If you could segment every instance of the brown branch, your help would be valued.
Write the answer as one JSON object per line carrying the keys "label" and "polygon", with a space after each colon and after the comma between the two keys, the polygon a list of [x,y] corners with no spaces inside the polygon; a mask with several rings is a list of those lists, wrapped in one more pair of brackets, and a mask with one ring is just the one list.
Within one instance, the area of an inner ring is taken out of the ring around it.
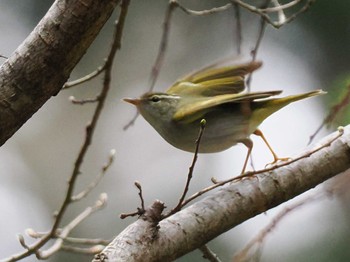
{"label": "brown branch", "polygon": [[[260,22],[259,31],[255,46],[251,52],[252,60],[253,61],[257,60],[256,59],[258,50],[260,46],[265,32],[266,26],[266,20],[262,17],[261,16]],[[247,87],[247,91],[250,92],[251,83],[252,79],[253,73],[250,73],[247,79],[246,83]],[[272,0],[265,0],[265,2],[263,6],[263,8],[267,7],[271,1]]]}
{"label": "brown branch", "polygon": [[310,137],[309,142],[308,144],[312,144],[311,143],[314,139],[316,136],[325,125],[330,125],[341,111],[347,106],[349,105],[350,101],[350,83],[347,87],[347,91],[340,102],[334,105],[330,110],[328,114],[325,118],[321,124],[317,129]]}
{"label": "brown branch", "polygon": [[84,105],[90,103],[97,103],[99,99],[99,97],[98,96],[94,98],[85,99],[87,98],[80,100],[76,99],[74,96],[70,96],[69,99],[72,103],[72,104],[79,105]]}
{"label": "brown branch", "polygon": [[300,2],[298,1],[292,1],[289,3],[281,5],[277,4],[275,7],[271,8],[263,7],[265,8],[259,8],[255,6],[246,3],[240,0],[230,0],[234,3],[249,11],[258,15],[263,19],[269,24],[275,28],[279,28],[293,21],[296,17],[305,12],[309,10],[312,5],[317,1],[315,0],[307,0],[307,1],[298,11],[294,12],[291,16],[287,17],[283,16],[279,16],[279,20],[275,21],[270,17],[268,13],[271,13],[276,12],[279,14],[284,10],[294,6]]}
{"label": "brown branch", "polygon": [[72,70],[86,52],[87,49],[96,37],[104,24],[111,15],[119,0],[84,1],[76,0],[69,1],[63,0],[57,0],[29,36],[1,66],[0,71],[0,145],[4,144],[38,109],[44,105],[49,98],[57,94],[67,80]]}
{"label": "brown branch", "polygon": [[217,180],[212,178],[212,180],[215,184],[201,190],[194,194],[185,201],[184,201],[183,205],[187,205],[190,202],[202,195],[217,188],[225,185],[232,182],[238,181],[244,178],[254,177],[255,175],[260,174],[267,173],[278,169],[284,167],[301,160],[309,157],[321,150],[325,148],[330,146],[334,142],[343,135],[343,129],[339,128],[338,134],[324,144],[321,145],[315,148],[310,151],[308,151],[298,157],[295,158],[285,162],[274,165],[272,167],[263,169],[261,170],[251,171],[247,172],[242,175],[227,179],[228,180],[219,181],[215,181]]}
{"label": "brown branch", "polygon": [[105,69],[106,63],[104,63],[104,65],[99,67],[94,71],[79,79],[73,81],[67,82],[64,84],[62,89],[68,89],[86,82],[96,77],[102,73]]}
{"label": "brown branch", "polygon": [[239,262],[250,261],[248,256],[250,251],[255,247],[258,252],[250,257],[257,258],[261,253],[260,251],[262,250],[263,244],[270,232],[274,230],[279,223],[290,213],[308,204],[318,201],[323,198],[329,196],[323,192],[311,197],[308,197],[302,200],[292,204],[285,208],[275,216],[269,224],[256,236],[241,250],[234,255],[233,262]]}
{"label": "brown branch", "polygon": [[86,130],[85,139],[75,162],[73,171],[68,182],[67,192],[60,208],[55,217],[55,220],[49,233],[31,246],[24,252],[13,256],[5,261],[16,261],[35,253],[39,259],[40,257],[39,249],[47,243],[52,238],[53,238],[60,224],[68,206],[71,203],[75,184],[80,173],[80,169],[93,137],[94,132],[105,102],[108,93],[110,88],[112,66],[115,55],[121,44],[121,39],[123,31],[125,19],[127,14],[128,7],[130,0],[122,0],[121,7],[118,24],[117,22],[114,35],[114,40],[111,47],[110,52],[106,61],[104,78],[101,92],[99,95],[99,100],[96,107],[90,124],[87,125]]}
{"label": "brown branch", "polygon": [[[164,61],[167,48],[170,31],[171,21],[172,15],[175,9],[178,8],[184,12],[189,15],[193,15],[197,16],[208,15],[224,11],[232,7],[232,4],[230,3],[223,6],[217,7],[207,10],[195,11],[187,8],[182,5],[175,0],[169,0],[169,3],[165,15],[161,40],[157,56],[151,71],[149,82],[149,88],[148,92],[152,92],[154,88]],[[134,116],[123,128],[123,130],[126,130],[134,124],[139,115],[139,112],[136,112]]]}
{"label": "brown branch", "polygon": [[234,3],[234,15],[236,23],[235,31],[237,46],[237,54],[240,55],[241,55],[242,39],[242,26],[241,19],[240,8],[238,4]]}
{"label": "brown branch", "polygon": [[107,195],[105,194],[101,194],[99,200],[92,206],[87,208],[74,219],[69,223],[62,229],[61,229],[57,239],[51,247],[46,250],[45,250],[38,252],[37,257],[40,259],[47,259],[60,250],[63,245],[64,241],[64,240],[70,233],[70,232],[80,224],[88,217],[95,212],[99,210],[105,206],[107,199]]}
{"label": "brown branch", "polygon": [[168,217],[181,210],[181,209],[184,205],[183,203],[189,189],[189,187],[193,174],[196,162],[198,157],[198,153],[202,136],[205,128],[206,123],[206,119],[202,119],[200,123],[200,128],[197,140],[195,142],[195,150],[192,162],[190,168],[189,166],[189,170],[184,190],[178,202],[178,203],[169,213],[164,216],[164,218]]}
{"label": "brown branch", "polygon": [[120,216],[121,219],[124,219],[128,217],[139,216],[143,215],[145,212],[145,207],[141,184],[137,181],[135,181],[134,185],[138,188],[139,192],[138,194],[140,199],[141,205],[141,207],[136,209],[138,210],[130,213],[122,213]]}
{"label": "brown branch", "polygon": [[[103,252],[96,256],[94,261],[112,261],[117,258],[121,260],[134,261],[171,261],[189,252],[202,246],[226,231],[251,218],[293,198],[298,195],[350,168],[350,125],[344,129],[344,134],[327,147],[324,147],[310,156],[277,169],[231,183],[218,191],[169,217],[157,223],[157,234],[154,238],[154,224],[142,219],[136,221],[119,234]],[[331,134],[318,143],[326,144],[339,134]]]}
{"label": "brown branch", "polygon": [[84,190],[77,194],[71,197],[71,201],[74,202],[79,201],[83,198],[87,196],[99,183],[102,179],[112,164],[113,163],[116,151],[113,148],[113,151],[112,149],[108,158],[108,162],[103,166],[101,171],[96,177]]}

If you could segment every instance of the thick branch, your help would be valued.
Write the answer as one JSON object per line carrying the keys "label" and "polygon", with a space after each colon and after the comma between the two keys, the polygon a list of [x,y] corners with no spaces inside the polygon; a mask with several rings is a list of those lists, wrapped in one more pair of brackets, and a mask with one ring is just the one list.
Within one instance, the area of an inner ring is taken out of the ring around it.
{"label": "thick branch", "polygon": [[[312,188],[330,178],[350,168],[350,125],[344,129],[344,134],[327,146],[313,154],[289,165],[264,173],[238,181],[227,186],[200,201],[165,219],[156,224],[151,221],[142,218],[130,225],[113,240],[110,245],[106,247],[104,251],[96,257],[94,261],[171,261],[205,244],[209,241],[239,224]],[[325,144],[329,143],[338,134],[332,134],[318,143]],[[306,151],[310,152],[311,148]]]}
{"label": "thick branch", "polygon": [[28,37],[17,49],[5,63],[0,67],[0,145],[5,143],[50,97],[58,93],[68,78],[72,70],[84,54],[103,26],[110,16],[116,6],[120,0],[101,0],[97,1],[91,0],[56,0],[48,12]]}

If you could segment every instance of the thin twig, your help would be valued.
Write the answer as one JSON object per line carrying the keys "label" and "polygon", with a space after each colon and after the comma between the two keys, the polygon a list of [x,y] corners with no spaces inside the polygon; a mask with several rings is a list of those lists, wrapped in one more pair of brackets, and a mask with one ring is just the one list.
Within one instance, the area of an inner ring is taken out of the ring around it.
{"label": "thin twig", "polygon": [[74,97],[75,96],[70,96],[69,99],[73,104],[80,105],[84,105],[88,103],[95,103],[99,101],[99,96],[95,97],[96,98],[85,99],[79,100]]}
{"label": "thin twig", "polygon": [[174,1],[179,8],[187,14],[190,15],[198,16],[209,15],[224,11],[225,11],[231,8],[232,7],[232,3],[229,3],[225,5],[219,7],[215,7],[207,10],[202,10],[198,11],[189,9],[185,7],[176,1]]}
{"label": "thin twig", "polygon": [[46,259],[48,258],[61,249],[62,246],[65,238],[70,234],[70,232],[80,224],[88,217],[95,212],[99,210],[105,206],[107,199],[107,195],[103,193],[102,195],[101,193],[99,200],[92,206],[88,207],[80,214],[62,229],[61,228],[59,236],[58,238],[51,247],[46,250],[42,251],[41,250],[37,256],[40,259]]}
{"label": "thin twig", "polygon": [[198,249],[203,253],[203,258],[204,258],[212,262],[221,262],[221,261],[217,255],[218,254],[216,254],[210,250],[208,246],[207,245],[204,245]]}
{"label": "thin twig", "polygon": [[324,194],[323,191],[314,195],[292,204],[286,207],[273,218],[272,221],[251,240],[247,244],[245,247],[234,255],[233,262],[237,262],[250,261],[248,254],[255,246],[257,251],[254,255],[250,256],[256,258],[260,256],[261,252],[264,242],[271,231],[275,229],[278,224],[291,212],[296,210],[306,205],[322,199],[322,198],[329,197],[329,194]]}
{"label": "thin twig", "polygon": [[280,2],[279,4],[278,0],[272,0],[272,1],[276,7],[277,8],[276,11],[278,15],[278,19],[281,23],[285,23],[284,22],[286,19],[285,12],[284,14],[284,10],[285,9],[281,8]]}
{"label": "thin twig", "polygon": [[168,44],[172,14],[176,7],[180,8],[183,11],[187,14],[192,15],[200,16],[204,15],[208,15],[224,11],[232,7],[232,4],[230,3],[220,7],[215,7],[211,9],[207,10],[196,11],[186,8],[180,4],[175,0],[170,0],[168,6],[163,24],[163,31],[161,40],[157,57],[152,69],[150,80],[150,86],[149,91],[151,92],[154,88],[157,79],[159,75],[160,70],[163,63]]}
{"label": "thin twig", "polygon": [[163,63],[168,44],[168,40],[170,31],[170,27],[172,14],[174,10],[178,5],[177,1],[171,0],[169,2],[169,3],[165,16],[163,24],[163,31],[157,57],[153,66],[152,69],[149,81],[149,91],[153,90],[160,71],[161,67]]}
{"label": "thin twig", "polygon": [[144,200],[142,192],[142,188],[141,184],[137,181],[136,180],[135,185],[138,189],[139,190],[139,194],[138,192],[140,198],[141,204],[141,209],[144,210],[145,210],[145,207]]}
{"label": "thin twig", "polygon": [[35,253],[38,257],[38,250],[48,242],[55,234],[68,206],[71,202],[71,199],[77,178],[80,173],[80,169],[88,149],[91,143],[94,131],[103,108],[110,86],[112,66],[116,51],[120,48],[124,24],[130,0],[122,0],[121,7],[121,11],[119,16],[119,20],[116,26],[114,38],[105,66],[105,72],[102,90],[99,96],[100,98],[93,115],[91,123],[87,125],[85,139],[75,162],[74,168],[68,182],[67,192],[64,200],[55,218],[55,220],[49,233],[38,241],[29,247],[24,252],[14,255],[4,261],[17,261]]}
{"label": "thin twig", "polygon": [[[255,61],[257,56],[258,50],[260,46],[265,32],[266,26],[266,20],[262,17],[261,16],[260,23],[258,37],[256,41],[256,43],[254,49],[251,51],[252,61]],[[250,92],[252,77],[253,73],[250,73],[248,77],[246,82],[247,86],[247,91]],[[272,0],[266,0],[264,6],[262,7],[267,7],[271,1]]]}
{"label": "thin twig", "polygon": [[97,238],[97,239],[84,238],[80,238],[66,237],[64,240],[65,243],[70,243],[84,245],[107,245],[113,240],[109,239],[109,240]]}
{"label": "thin twig", "polygon": [[332,123],[336,117],[345,107],[349,105],[350,101],[350,83],[347,87],[347,91],[346,93],[340,102],[334,105],[330,110],[328,114],[325,118],[321,124],[317,129],[310,137],[308,144],[311,144],[314,139],[316,136],[325,125],[328,125]]}
{"label": "thin twig", "polygon": [[93,182],[91,182],[84,190],[77,194],[71,197],[71,201],[74,202],[78,201],[85,197],[97,186],[104,176],[109,168],[112,164],[113,163],[116,151],[117,150],[112,149],[108,158],[108,162],[104,165],[103,166],[100,172]]}
{"label": "thin twig", "polygon": [[267,13],[270,13],[283,11],[296,5],[302,1],[303,0],[295,0],[285,4],[279,4],[277,0],[274,0],[275,4],[275,7],[265,8],[260,9],[260,11]]}
{"label": "thin twig", "polygon": [[280,12],[280,11],[291,7],[297,4],[294,0],[291,5],[291,3],[283,5],[280,5],[276,7],[272,8],[257,8],[256,6],[250,5],[240,0],[230,0],[234,3],[235,3],[253,13],[257,14],[269,24],[275,28],[279,28],[286,24],[290,23],[292,21],[299,15],[307,11],[311,6],[313,4],[317,1],[315,0],[308,0],[303,7],[302,7],[296,12],[287,18],[282,20],[283,21],[273,21],[267,13],[270,12]]}
{"label": "thin twig", "polygon": [[106,67],[106,62],[105,64],[99,67],[94,71],[89,74],[88,74],[81,78],[73,81],[67,82],[63,85],[62,89],[68,89],[70,88],[78,85],[88,81],[94,78],[100,74],[104,71]]}
{"label": "thin twig", "polygon": [[338,127],[338,134],[332,139],[328,142],[302,155],[301,156],[286,162],[279,164],[277,164],[269,168],[261,169],[263,170],[251,171],[245,173],[245,174],[231,178],[226,180],[220,181],[219,182],[214,180],[215,184],[201,190],[197,192],[191,196],[183,202],[183,206],[187,205],[190,202],[202,195],[214,189],[224,185],[228,183],[243,179],[243,178],[252,177],[255,175],[263,173],[268,173],[269,172],[298,161],[305,158],[309,157],[315,153],[326,147],[328,147],[335,141],[340,137],[342,136],[344,131],[342,127]]}
{"label": "thin twig", "polygon": [[139,111],[136,111],[135,115],[134,116],[123,128],[124,131],[131,127],[132,126],[133,126],[139,115],[140,114]]}
{"label": "thin twig", "polygon": [[[84,238],[66,237],[63,239],[65,243],[75,244],[84,245],[106,245],[110,243],[111,241],[112,240],[108,240],[97,238],[98,239]],[[38,232],[33,230],[33,229],[30,228],[25,231],[27,235],[33,238],[37,239],[42,237],[48,234],[48,232]],[[54,238],[62,238],[60,234],[60,233],[62,230],[63,229],[59,229],[56,231],[56,235],[55,233]]]}
{"label": "thin twig", "polygon": [[237,54],[240,55],[241,55],[242,39],[242,26],[241,19],[240,8],[238,4],[234,3],[234,12],[236,24],[235,31],[237,47]]}
{"label": "thin twig", "polygon": [[181,209],[184,205],[183,203],[189,189],[190,182],[193,176],[194,169],[198,156],[199,149],[201,140],[206,124],[206,120],[202,119],[200,123],[200,128],[197,140],[195,141],[196,147],[195,146],[195,151],[191,165],[189,168],[189,170],[184,190],[175,208],[174,208],[167,214],[163,217],[165,218],[170,216],[181,210]]}
{"label": "thin twig", "polygon": [[61,250],[64,251],[73,253],[77,253],[83,255],[92,255],[100,253],[105,247],[104,245],[97,245],[90,247],[87,248],[83,247],[77,247],[65,245],[62,245]]}
{"label": "thin twig", "polygon": [[138,188],[139,192],[138,194],[141,202],[141,208],[137,208],[137,211],[129,213],[122,213],[120,216],[121,219],[124,219],[128,217],[139,216],[143,215],[145,212],[145,207],[143,195],[142,191],[142,187],[140,183],[141,182],[135,181],[134,185]]}
{"label": "thin twig", "polygon": [[[187,14],[196,16],[209,15],[220,12],[224,11],[232,7],[231,2],[223,6],[217,7],[207,10],[195,11],[187,8],[182,5],[175,0],[170,0],[167,8],[163,24],[163,30],[159,48],[157,56],[154,64],[151,71],[149,82],[149,88],[148,92],[152,92],[154,88],[160,72],[160,70],[163,64],[166,52],[168,45],[168,41],[170,32],[170,28],[172,15],[174,11],[177,7]],[[123,128],[123,130],[127,130],[129,127],[133,126],[139,115],[139,112],[137,111],[134,116]]]}
{"label": "thin twig", "polygon": [[287,24],[291,22],[299,15],[309,10],[312,5],[313,4],[317,1],[315,0],[308,0],[308,2],[297,12],[296,12],[284,21],[284,23],[280,24],[278,24],[277,28],[281,27],[283,25]]}
{"label": "thin twig", "polygon": [[[160,71],[161,67],[163,63],[168,43],[169,34],[170,28],[170,24],[171,18],[173,11],[176,7],[178,5],[176,1],[172,0],[170,0],[167,8],[165,18],[163,24],[163,30],[162,37],[161,39],[157,57],[151,71],[149,82],[149,93],[153,90]],[[129,127],[133,126],[139,115],[139,114],[138,110],[135,115],[123,128],[123,130],[127,130]]]}

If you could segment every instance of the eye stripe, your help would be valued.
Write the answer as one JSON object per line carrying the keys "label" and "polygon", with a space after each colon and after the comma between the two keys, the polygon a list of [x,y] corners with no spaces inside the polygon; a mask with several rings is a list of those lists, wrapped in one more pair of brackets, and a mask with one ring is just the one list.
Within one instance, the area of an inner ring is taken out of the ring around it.
{"label": "eye stripe", "polygon": [[154,94],[150,96],[149,97],[148,99],[153,102],[157,102],[163,99],[178,99],[181,97],[179,96],[174,95],[162,94]]}
{"label": "eye stripe", "polygon": [[154,95],[150,97],[150,100],[153,102],[159,102],[161,100],[160,96],[156,95]]}

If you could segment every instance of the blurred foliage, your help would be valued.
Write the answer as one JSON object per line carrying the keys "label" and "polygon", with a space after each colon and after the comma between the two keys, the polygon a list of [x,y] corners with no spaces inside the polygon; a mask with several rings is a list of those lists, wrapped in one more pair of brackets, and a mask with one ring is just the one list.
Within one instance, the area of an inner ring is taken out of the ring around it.
{"label": "blurred foliage", "polygon": [[334,82],[331,86],[331,91],[327,97],[327,104],[329,105],[330,109],[334,108],[341,107],[339,111],[337,112],[333,121],[329,124],[334,127],[347,125],[350,121],[350,105],[349,107],[350,99],[350,71],[345,75],[340,75]]}
{"label": "blurred foliage", "polygon": [[350,58],[350,16],[349,12],[350,8],[350,1],[345,0],[317,0],[308,13],[300,17],[297,22],[302,24],[307,30],[317,38],[317,46],[314,46],[314,50],[307,50],[310,52],[322,52],[322,56],[324,57],[323,64],[324,71],[320,72],[319,76],[323,82],[330,84],[329,89],[331,89],[333,81],[339,77],[339,75],[350,74],[350,68],[349,64]]}

